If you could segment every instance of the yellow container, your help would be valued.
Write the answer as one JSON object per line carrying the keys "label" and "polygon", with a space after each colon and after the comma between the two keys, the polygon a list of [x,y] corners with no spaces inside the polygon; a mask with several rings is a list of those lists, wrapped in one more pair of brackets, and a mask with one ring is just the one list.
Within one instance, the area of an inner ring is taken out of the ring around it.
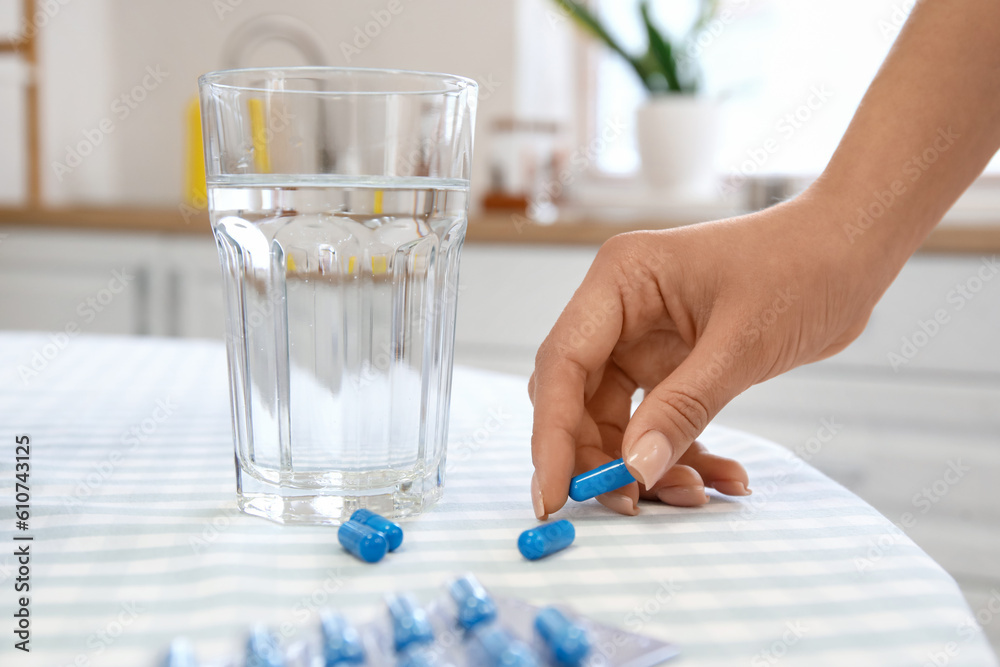
{"label": "yellow container", "polygon": [[195,98],[188,104],[185,114],[186,133],[187,139],[186,145],[184,191],[184,200],[187,205],[199,210],[205,210],[207,206],[207,193],[199,99]]}

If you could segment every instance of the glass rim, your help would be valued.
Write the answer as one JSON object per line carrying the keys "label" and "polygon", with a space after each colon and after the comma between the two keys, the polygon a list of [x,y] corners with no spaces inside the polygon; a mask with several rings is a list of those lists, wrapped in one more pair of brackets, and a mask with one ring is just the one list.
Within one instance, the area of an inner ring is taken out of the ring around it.
{"label": "glass rim", "polygon": [[476,81],[468,77],[444,73],[401,69],[321,66],[295,66],[291,67],[255,67],[215,70],[202,74],[198,79],[199,88],[214,87],[257,92],[275,92],[274,89],[226,82],[243,74],[263,73],[286,74],[301,74],[314,73],[323,77],[333,74],[376,74],[387,78],[404,76],[409,78],[438,81],[441,85],[424,90],[398,90],[387,84],[384,89],[367,91],[327,89],[322,90],[308,89],[282,89],[281,93],[334,96],[399,95],[437,95],[461,93],[466,90],[475,90],[479,87]]}

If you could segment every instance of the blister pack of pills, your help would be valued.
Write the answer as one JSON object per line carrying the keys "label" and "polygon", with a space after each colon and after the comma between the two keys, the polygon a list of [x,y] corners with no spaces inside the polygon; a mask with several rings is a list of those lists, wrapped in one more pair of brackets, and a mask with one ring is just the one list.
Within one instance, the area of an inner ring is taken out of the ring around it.
{"label": "blister pack of pills", "polygon": [[385,611],[362,624],[334,611],[323,612],[317,625],[303,629],[298,638],[284,646],[266,627],[255,627],[249,634],[244,655],[220,663],[200,664],[187,642],[176,641],[168,651],[161,667],[653,667],[679,654],[672,644],[596,622],[557,606],[539,607],[517,599],[492,595],[470,574],[448,582],[447,591],[424,607],[407,593],[385,595]]}

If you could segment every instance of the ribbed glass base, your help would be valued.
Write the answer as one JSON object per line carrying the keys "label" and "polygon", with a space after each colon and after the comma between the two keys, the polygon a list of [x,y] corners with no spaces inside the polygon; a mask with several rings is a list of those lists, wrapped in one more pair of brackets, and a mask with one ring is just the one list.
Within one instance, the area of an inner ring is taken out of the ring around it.
{"label": "ribbed glass base", "polygon": [[364,495],[321,495],[314,489],[298,489],[275,486],[249,476],[241,476],[237,498],[239,508],[247,514],[263,517],[282,524],[317,525],[338,525],[347,520],[354,511],[360,508],[369,509],[383,516],[396,519],[416,515],[427,509],[440,499],[443,489],[443,478],[436,470],[423,477],[402,482],[382,491],[368,492]]}

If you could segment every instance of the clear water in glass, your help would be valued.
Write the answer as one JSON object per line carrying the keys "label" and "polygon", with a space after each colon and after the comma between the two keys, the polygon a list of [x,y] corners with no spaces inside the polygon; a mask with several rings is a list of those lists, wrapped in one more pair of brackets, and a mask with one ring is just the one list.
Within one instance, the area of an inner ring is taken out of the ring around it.
{"label": "clear water in glass", "polygon": [[466,224],[468,181],[459,179],[377,177],[297,176],[286,181],[274,175],[218,176],[209,188],[209,206],[225,282],[227,334],[239,504],[244,511],[284,523],[337,523],[361,506],[393,518],[418,513],[441,495],[445,462],[459,260]]}

